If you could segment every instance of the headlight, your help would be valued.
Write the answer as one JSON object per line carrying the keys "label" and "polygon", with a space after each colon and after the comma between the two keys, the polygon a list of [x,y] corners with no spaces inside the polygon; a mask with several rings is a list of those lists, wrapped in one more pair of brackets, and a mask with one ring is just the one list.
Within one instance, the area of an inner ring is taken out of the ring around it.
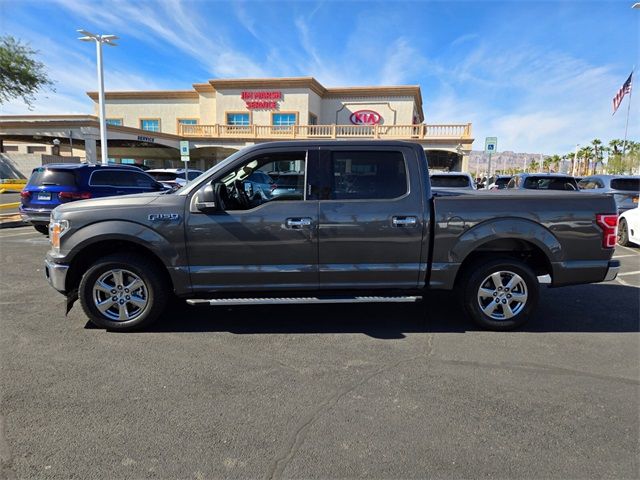
{"label": "headlight", "polygon": [[60,246],[60,239],[63,234],[69,229],[69,222],[66,220],[51,220],[49,226],[49,236],[51,244],[53,249],[59,252]]}

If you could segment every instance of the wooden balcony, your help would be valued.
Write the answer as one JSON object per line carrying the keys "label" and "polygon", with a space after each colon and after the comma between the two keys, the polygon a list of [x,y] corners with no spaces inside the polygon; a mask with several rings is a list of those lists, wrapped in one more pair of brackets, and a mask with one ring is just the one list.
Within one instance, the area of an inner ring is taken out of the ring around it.
{"label": "wooden balcony", "polygon": [[216,124],[212,125],[179,125],[178,135],[185,137],[239,139],[264,139],[269,140],[284,139],[405,139],[420,140],[424,139],[453,140],[471,139],[471,123],[466,124],[449,124],[429,125],[425,124],[401,125],[307,125],[282,126],[260,125],[238,126]]}

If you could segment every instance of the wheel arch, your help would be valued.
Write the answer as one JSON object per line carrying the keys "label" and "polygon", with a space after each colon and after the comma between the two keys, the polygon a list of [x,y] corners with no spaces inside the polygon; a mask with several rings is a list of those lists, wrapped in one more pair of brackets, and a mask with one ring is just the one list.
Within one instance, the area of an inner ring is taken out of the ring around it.
{"label": "wheel arch", "polygon": [[[188,279],[188,273],[183,272],[178,268],[172,268],[180,257],[179,252],[169,241],[153,230],[143,225],[125,221],[111,221],[92,224],[77,231],[64,241],[64,249],[69,252],[66,256],[69,267],[65,283],[66,291],[71,292],[77,287],[83,274],[92,263],[105,256],[115,253],[129,252],[143,256],[158,266],[162,271],[166,273],[169,284],[173,290],[184,289],[185,284],[190,286]],[[171,259],[169,267],[162,259]]]}
{"label": "wheel arch", "polygon": [[541,225],[528,220],[507,218],[496,221],[486,222],[470,229],[460,236],[449,256],[461,263],[456,274],[455,283],[458,283],[460,279],[471,266],[485,259],[500,257],[510,257],[515,258],[529,265],[537,275],[553,275],[552,262],[559,261],[563,253],[561,244],[555,236],[547,229]]}

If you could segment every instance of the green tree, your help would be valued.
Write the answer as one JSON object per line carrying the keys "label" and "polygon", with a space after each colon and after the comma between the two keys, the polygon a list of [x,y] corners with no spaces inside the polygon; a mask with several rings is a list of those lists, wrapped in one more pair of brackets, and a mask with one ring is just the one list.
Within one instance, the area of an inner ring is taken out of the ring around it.
{"label": "green tree", "polygon": [[0,41],[0,104],[16,98],[22,98],[25,103],[31,107],[36,93],[44,89],[54,87],[45,70],[45,65],[34,58],[38,52],[10,36],[1,36]]}
{"label": "green tree", "polygon": [[596,137],[591,143],[594,150],[593,160],[593,167],[590,173],[587,170],[587,174],[591,174],[595,175],[597,168],[599,162],[602,162],[603,158],[603,152],[602,141]]}

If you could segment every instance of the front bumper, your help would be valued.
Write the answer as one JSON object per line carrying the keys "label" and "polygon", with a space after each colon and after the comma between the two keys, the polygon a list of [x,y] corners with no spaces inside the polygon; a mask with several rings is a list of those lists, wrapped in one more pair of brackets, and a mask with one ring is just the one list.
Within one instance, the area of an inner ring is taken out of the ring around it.
{"label": "front bumper", "polygon": [[45,258],[45,275],[50,285],[55,289],[61,293],[66,294],[66,278],[69,266],[55,263],[51,261],[47,258]]}
{"label": "front bumper", "polygon": [[611,260],[608,265],[608,269],[605,277],[603,281],[610,281],[614,280],[617,276],[620,268],[620,261],[618,260]]}

